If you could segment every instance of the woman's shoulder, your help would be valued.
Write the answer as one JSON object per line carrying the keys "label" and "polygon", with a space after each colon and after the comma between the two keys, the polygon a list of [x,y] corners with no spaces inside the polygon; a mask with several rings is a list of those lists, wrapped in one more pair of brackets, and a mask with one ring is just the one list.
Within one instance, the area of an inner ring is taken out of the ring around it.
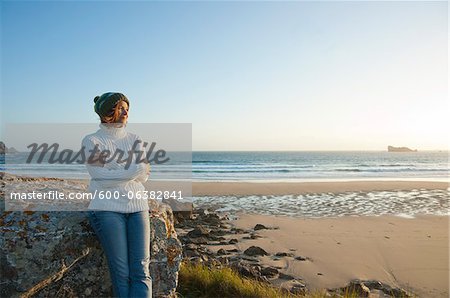
{"label": "woman's shoulder", "polygon": [[141,137],[140,136],[136,134],[131,132],[127,132],[127,135],[126,135],[128,139],[135,141],[133,140],[138,140],[142,141]]}
{"label": "woman's shoulder", "polygon": [[82,143],[94,143],[98,142],[98,137],[99,135],[97,130],[96,132],[89,134],[88,134],[82,139]]}

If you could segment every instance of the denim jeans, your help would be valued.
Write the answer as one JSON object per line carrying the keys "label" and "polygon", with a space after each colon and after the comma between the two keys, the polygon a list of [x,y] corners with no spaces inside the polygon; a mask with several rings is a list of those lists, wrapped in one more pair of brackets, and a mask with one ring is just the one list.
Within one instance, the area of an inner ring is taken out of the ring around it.
{"label": "denim jeans", "polygon": [[88,211],[88,217],[91,225],[100,241],[108,261],[110,275],[113,286],[114,295],[118,297],[152,297],[152,280],[149,273],[150,255],[150,228],[149,215],[148,211],[137,212],[133,213],[122,213],[106,211]]}

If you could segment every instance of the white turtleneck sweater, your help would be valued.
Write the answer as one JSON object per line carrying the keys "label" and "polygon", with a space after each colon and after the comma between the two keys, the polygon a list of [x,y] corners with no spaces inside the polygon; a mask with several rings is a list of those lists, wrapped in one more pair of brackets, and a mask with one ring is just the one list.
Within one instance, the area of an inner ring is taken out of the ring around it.
{"label": "white turtleneck sweater", "polygon": [[[148,179],[146,164],[140,163],[136,164],[136,155],[133,155],[133,161],[126,170],[125,163],[109,162],[103,166],[97,166],[86,163],[87,169],[91,177],[89,191],[93,194],[97,194],[91,201],[87,210],[92,210],[111,211],[125,213],[130,213],[149,210],[149,206],[146,199],[137,199],[136,195],[143,197],[145,188],[142,183]],[[85,149],[85,155],[87,160],[96,144],[99,151],[108,150],[113,154],[119,149],[125,152],[122,160],[128,158],[128,153],[132,148],[134,142],[141,139],[134,134],[125,131],[125,127],[117,128],[100,124],[100,128],[97,132],[88,135],[83,139],[82,145]],[[136,150],[142,150],[145,156],[146,152],[141,142]],[[110,198],[106,199],[108,191]],[[104,199],[100,199],[102,193]]]}

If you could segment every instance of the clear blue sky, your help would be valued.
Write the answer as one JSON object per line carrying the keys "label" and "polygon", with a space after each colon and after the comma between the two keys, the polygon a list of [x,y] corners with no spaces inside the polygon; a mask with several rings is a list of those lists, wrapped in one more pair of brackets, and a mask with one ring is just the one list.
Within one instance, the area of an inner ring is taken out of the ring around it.
{"label": "clear blue sky", "polygon": [[165,122],[193,123],[193,150],[385,150],[387,145],[407,146],[420,149],[447,149],[449,136],[447,84],[448,27],[447,2],[137,2],[1,2],[2,107],[2,127],[9,122],[91,123],[99,121],[93,110],[93,97],[107,91],[121,91],[130,98],[130,122],[143,123]]}

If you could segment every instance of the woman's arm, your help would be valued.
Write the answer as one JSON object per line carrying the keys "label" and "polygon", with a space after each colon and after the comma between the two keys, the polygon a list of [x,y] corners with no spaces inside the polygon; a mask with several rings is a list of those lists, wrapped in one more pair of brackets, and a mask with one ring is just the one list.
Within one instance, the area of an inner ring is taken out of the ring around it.
{"label": "woman's arm", "polygon": [[144,163],[145,169],[146,167],[144,174],[138,177],[136,180],[142,183],[146,182],[148,180],[150,173],[151,169],[150,164],[147,159],[147,152],[148,154],[147,148],[143,146],[143,141],[140,137],[136,136],[137,141],[141,142],[139,144],[138,150],[142,151],[143,153],[142,157],[145,159]]}
{"label": "woman's arm", "polygon": [[128,169],[125,169],[125,165],[119,165],[119,167],[112,168],[108,168],[104,166],[101,162],[97,161],[93,162],[89,162],[89,158],[95,145],[90,138],[85,138],[82,142],[82,146],[84,147],[86,159],[86,167],[92,179],[99,183],[104,187],[110,187],[115,186],[119,183],[122,183],[137,179],[145,175],[146,175],[147,167],[144,163],[135,164],[134,162],[130,164]]}

